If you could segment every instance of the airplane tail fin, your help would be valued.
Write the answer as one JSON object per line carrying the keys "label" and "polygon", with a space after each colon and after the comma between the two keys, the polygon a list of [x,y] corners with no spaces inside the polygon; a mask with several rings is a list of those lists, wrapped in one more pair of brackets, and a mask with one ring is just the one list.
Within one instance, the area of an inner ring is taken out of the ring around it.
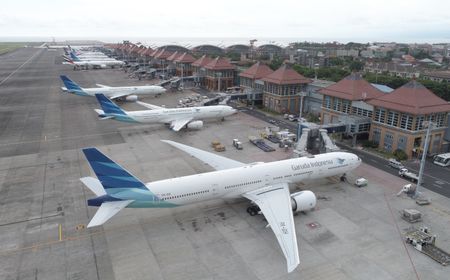
{"label": "airplane tail fin", "polygon": [[[121,189],[131,189],[129,188],[148,190],[144,183],[143,183],[129,172],[121,166],[110,159],[105,155],[95,148],[84,148],[83,152],[91,167],[92,168],[105,192],[108,194],[114,193]],[[99,186],[98,183],[94,183],[92,180],[88,179],[88,184],[92,186],[97,185],[92,188],[88,186],[91,190],[93,188],[97,190]]]}
{"label": "airplane tail fin", "polygon": [[98,179],[91,177],[85,177],[80,179],[85,186],[86,186],[98,196],[88,200],[88,206],[99,206],[98,210],[90,222],[87,227],[91,227],[101,225],[135,200],[132,199],[120,198],[120,192],[125,191],[128,189],[137,189],[148,190],[144,183],[143,183],[129,172],[95,148],[84,148],[83,152],[90,165]]}
{"label": "airplane tail fin", "polygon": [[72,52],[74,51],[70,52],[70,57],[71,57],[73,61],[80,61],[80,59],[76,56],[74,52]]}
{"label": "airplane tail fin", "polygon": [[66,76],[65,75],[61,75],[60,77],[64,84],[67,90],[67,92],[74,93],[74,94],[86,96],[87,94],[79,85],[70,79]]}
{"label": "airplane tail fin", "polygon": [[123,117],[128,117],[128,114],[122,109],[112,101],[103,94],[99,93],[95,94],[95,95],[105,115],[106,116],[111,114],[111,115]]}

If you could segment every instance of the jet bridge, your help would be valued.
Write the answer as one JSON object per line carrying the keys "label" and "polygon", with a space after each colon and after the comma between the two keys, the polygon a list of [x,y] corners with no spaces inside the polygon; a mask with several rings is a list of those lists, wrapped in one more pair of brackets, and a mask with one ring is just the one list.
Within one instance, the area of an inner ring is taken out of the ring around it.
{"label": "jet bridge", "polygon": [[294,153],[295,157],[299,157],[306,156],[311,154],[326,153],[341,150],[337,147],[327,133],[345,131],[345,126],[341,125],[322,126],[312,123],[308,123],[304,122],[299,125],[298,134],[297,140],[299,139],[295,147]]}

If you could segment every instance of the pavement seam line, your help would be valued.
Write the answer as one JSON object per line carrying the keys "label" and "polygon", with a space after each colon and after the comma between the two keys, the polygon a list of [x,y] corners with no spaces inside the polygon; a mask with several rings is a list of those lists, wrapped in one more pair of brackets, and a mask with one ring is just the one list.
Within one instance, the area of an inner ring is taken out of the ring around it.
{"label": "pavement seam line", "polygon": [[13,72],[0,82],[0,86],[5,82],[13,75],[19,70],[33,58],[38,54],[40,53],[39,51],[34,54],[27,60],[15,70]]}

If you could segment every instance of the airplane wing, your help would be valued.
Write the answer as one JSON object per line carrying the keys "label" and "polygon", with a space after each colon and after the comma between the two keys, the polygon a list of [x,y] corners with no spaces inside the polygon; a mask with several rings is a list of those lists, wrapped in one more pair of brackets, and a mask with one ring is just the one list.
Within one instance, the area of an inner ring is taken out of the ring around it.
{"label": "airplane wing", "polygon": [[205,163],[212,167],[216,170],[221,170],[239,167],[245,166],[247,164],[237,161],[221,156],[208,152],[195,148],[169,140],[160,140],[175,147],[183,151]]}
{"label": "airplane wing", "polygon": [[151,110],[159,109],[163,109],[165,107],[162,107],[146,103],[140,101],[136,101],[136,103],[145,107]]}
{"label": "airplane wing", "polygon": [[117,93],[117,94],[109,96],[107,97],[112,100],[126,96],[130,95],[129,93],[125,94],[126,93]]}
{"label": "airplane wing", "polygon": [[113,201],[103,202],[99,208],[96,213],[87,226],[88,228],[91,227],[101,225],[103,224],[116,214],[121,210],[135,200],[124,200],[122,201]]}
{"label": "airplane wing", "polygon": [[104,88],[109,88],[110,86],[105,85],[101,84],[96,84],[96,86]]}
{"label": "airplane wing", "polygon": [[251,200],[258,205],[273,231],[279,243],[287,262],[288,272],[293,271],[298,265],[300,263],[295,228],[291,206],[291,201],[289,189],[287,183],[282,183],[266,187],[243,194],[243,196]]}
{"label": "airplane wing", "polygon": [[170,126],[170,128],[174,131],[178,131],[186,125],[193,119],[191,118],[186,118],[182,119],[178,119],[171,121]]}

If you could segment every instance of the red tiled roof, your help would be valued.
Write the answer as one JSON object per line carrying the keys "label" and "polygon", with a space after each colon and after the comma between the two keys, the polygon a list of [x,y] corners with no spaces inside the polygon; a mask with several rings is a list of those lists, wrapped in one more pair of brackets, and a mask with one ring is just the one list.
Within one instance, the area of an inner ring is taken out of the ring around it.
{"label": "red tiled roof", "polygon": [[205,55],[204,55],[192,63],[192,66],[202,67],[209,63],[212,59],[208,57]]}
{"label": "red tiled roof", "polygon": [[195,58],[190,54],[186,52],[177,57],[174,61],[180,63],[193,63],[195,60]]}
{"label": "red tiled roof", "polygon": [[349,100],[368,100],[380,97],[385,94],[379,90],[363,79],[359,73],[353,73],[339,81],[335,84],[319,90],[319,93],[344,99]]}
{"label": "red tiled roof", "polygon": [[163,50],[156,49],[148,55],[151,57],[154,57],[159,54],[159,53],[163,51]]}
{"label": "red tiled roof", "polygon": [[262,63],[258,62],[257,63],[253,65],[249,68],[239,74],[239,76],[248,78],[253,79],[260,79],[265,77],[274,72],[273,71],[270,67]]}
{"label": "red tiled roof", "polygon": [[235,69],[235,66],[230,63],[228,59],[221,57],[217,57],[204,66],[206,68],[212,70],[226,70]]}
{"label": "red tiled roof", "polygon": [[368,101],[368,103],[374,106],[381,107],[401,112],[409,113],[415,115],[429,114],[439,112],[450,112],[450,103],[442,99],[429,90],[424,86],[415,80],[411,80],[411,81],[399,88],[388,94],[386,94],[378,98]]}
{"label": "red tiled roof", "polygon": [[172,52],[164,50],[163,50],[156,55],[154,57],[158,59],[166,59],[173,54],[172,53]]}
{"label": "red tiled roof", "polygon": [[180,54],[177,52],[179,51],[176,51],[173,53],[168,57],[167,58],[166,60],[170,61],[174,61],[176,57],[177,58]]}
{"label": "red tiled roof", "polygon": [[310,79],[306,78],[298,73],[286,64],[283,64],[282,66],[272,73],[263,78],[262,80],[268,82],[282,85],[283,84],[304,84],[309,83],[312,81]]}
{"label": "red tiled roof", "polygon": [[155,51],[149,47],[148,47],[146,51],[141,54],[142,55],[149,56]]}
{"label": "red tiled roof", "polygon": [[142,56],[144,52],[145,53],[147,50],[148,49],[144,46],[141,46],[140,50],[137,52],[138,54]]}

